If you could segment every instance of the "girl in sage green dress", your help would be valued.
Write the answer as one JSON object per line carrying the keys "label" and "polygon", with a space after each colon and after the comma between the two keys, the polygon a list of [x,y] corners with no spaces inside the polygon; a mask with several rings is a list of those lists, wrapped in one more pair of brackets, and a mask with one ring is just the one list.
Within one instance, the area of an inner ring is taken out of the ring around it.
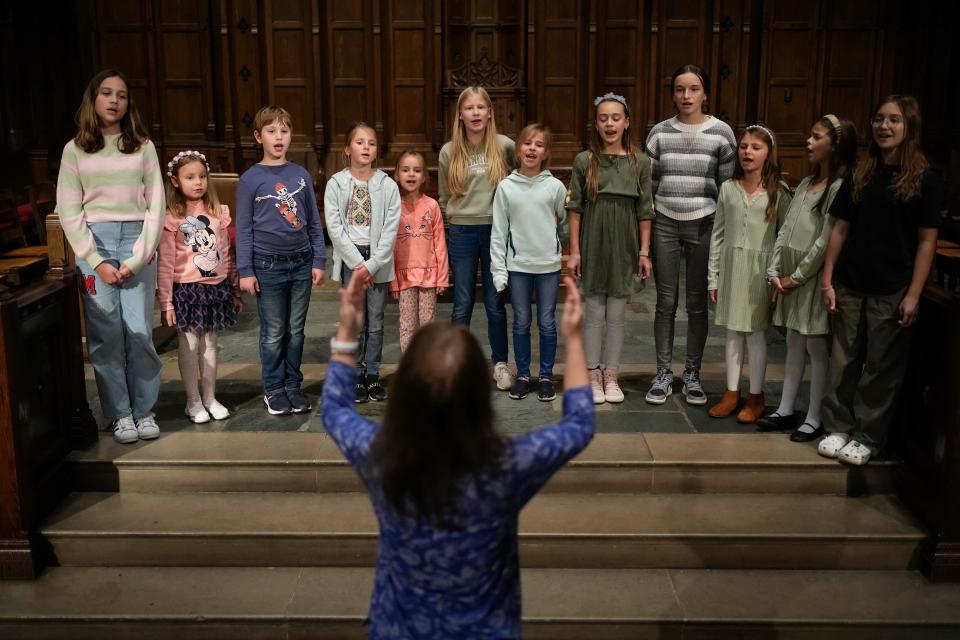
{"label": "girl in sage green dress", "polygon": [[786,353],[783,388],[779,407],[771,414],[758,420],[758,428],[762,431],[795,428],[794,405],[804,370],[805,352],[810,355],[810,393],[806,419],[789,437],[793,442],[809,442],[823,435],[820,410],[826,384],[828,365],[828,313],[821,301],[819,285],[827,244],[833,224],[827,212],[843,182],[852,172],[856,159],[857,141],[854,125],[829,113],[814,124],[807,142],[808,158],[815,170],[799,184],[779,233],[767,273],[769,281],[779,294],[771,323],[786,328]]}
{"label": "girl in sage green dress", "polygon": [[[624,336],[624,322],[627,299],[652,272],[649,250],[653,213],[651,183],[651,161],[642,151],[632,145],[630,135],[630,111],[623,96],[608,93],[593,101],[596,108],[595,130],[590,149],[579,154],[574,160],[567,206],[570,223],[570,253],[567,270],[575,277],[582,278],[581,286],[586,299],[586,319],[585,344],[594,402],[623,402],[624,396],[618,382],[618,372]],[[603,355],[605,369],[601,370],[601,347],[604,339]]]}
{"label": "girl in sage green dress", "polygon": [[[754,423],[763,414],[764,402],[762,388],[766,364],[765,330],[769,326],[771,297],[766,275],[780,223],[790,202],[790,194],[782,184],[773,133],[764,127],[754,125],[747,128],[739,143],[738,162],[733,177],[721,186],[711,240],[708,268],[708,297],[716,303],[715,324],[727,327],[726,344],[727,389],[719,403],[708,411],[712,417],[727,417],[740,410],[736,417],[740,423]],[[750,390],[745,404],[740,408],[739,384],[743,359],[743,347],[745,339],[749,349]]]}

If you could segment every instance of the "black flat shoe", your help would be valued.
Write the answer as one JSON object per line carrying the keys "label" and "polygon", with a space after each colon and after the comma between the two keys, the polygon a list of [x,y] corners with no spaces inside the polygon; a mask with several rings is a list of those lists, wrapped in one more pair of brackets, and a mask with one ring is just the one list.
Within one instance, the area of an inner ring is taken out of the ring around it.
{"label": "black flat shoe", "polygon": [[781,416],[775,412],[771,414],[760,418],[756,422],[756,430],[761,432],[774,431],[782,431],[795,428],[796,422],[796,417],[794,413],[788,416]]}
{"label": "black flat shoe", "polygon": [[[825,430],[822,425],[817,427],[813,432],[808,432],[800,431],[799,428],[793,431],[790,436],[790,441],[800,443],[813,441],[820,438],[825,434]],[[809,426],[813,426],[806,422],[805,421],[801,427],[805,425]]]}

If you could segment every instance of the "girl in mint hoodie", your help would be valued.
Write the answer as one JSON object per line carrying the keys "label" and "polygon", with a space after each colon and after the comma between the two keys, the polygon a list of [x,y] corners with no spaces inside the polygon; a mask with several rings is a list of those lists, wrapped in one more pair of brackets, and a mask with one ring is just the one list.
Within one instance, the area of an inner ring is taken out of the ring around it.
{"label": "girl in mint hoodie", "polygon": [[510,390],[510,398],[522,399],[531,389],[530,363],[531,357],[530,335],[532,296],[535,290],[537,298],[540,357],[538,396],[541,401],[552,401],[556,396],[552,376],[557,344],[555,312],[559,285],[562,249],[557,226],[565,220],[566,187],[544,167],[549,163],[551,136],[550,129],[538,122],[524,128],[517,137],[516,160],[519,167],[498,185],[493,202],[493,220],[490,249],[493,284],[498,292],[510,285],[514,319],[513,332],[517,376]]}

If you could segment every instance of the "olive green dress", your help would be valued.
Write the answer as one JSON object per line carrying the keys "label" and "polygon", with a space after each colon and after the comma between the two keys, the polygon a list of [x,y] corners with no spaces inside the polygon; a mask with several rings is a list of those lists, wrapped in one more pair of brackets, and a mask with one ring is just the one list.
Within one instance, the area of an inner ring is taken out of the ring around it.
{"label": "olive green dress", "polygon": [[573,163],[567,206],[568,210],[581,213],[580,238],[582,289],[585,295],[603,294],[615,297],[626,297],[634,293],[639,260],[639,222],[654,219],[651,183],[651,161],[641,152],[634,158],[627,156],[601,155],[599,159],[597,197],[592,202],[588,197],[586,179],[590,150],[577,155]]}
{"label": "olive green dress", "polygon": [[737,332],[753,332],[763,330],[769,327],[771,291],[766,279],[768,266],[772,255],[779,225],[790,204],[791,197],[786,187],[780,188],[777,205],[777,215],[767,221],[765,212],[768,202],[768,194],[762,190],[750,200],[737,179],[729,179],[721,185],[711,240],[708,267],[708,290],[718,290],[718,299],[715,312],[715,323]]}
{"label": "olive green dress", "polygon": [[[833,225],[833,219],[827,212],[842,183],[842,179],[835,180],[824,195],[822,188],[809,192],[810,177],[800,182],[777,238],[767,272],[769,276],[783,277],[788,276],[798,285],[789,296],[780,296],[773,312],[772,324],[792,329],[803,335],[821,335],[829,332],[828,313],[821,301],[820,282],[819,276],[824,262],[826,248]],[[812,210],[823,195],[819,213]]]}

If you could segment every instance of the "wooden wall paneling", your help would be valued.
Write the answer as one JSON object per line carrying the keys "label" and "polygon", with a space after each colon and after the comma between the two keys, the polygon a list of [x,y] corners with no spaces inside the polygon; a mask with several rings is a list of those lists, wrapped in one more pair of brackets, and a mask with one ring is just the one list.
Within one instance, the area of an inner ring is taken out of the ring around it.
{"label": "wooden wall paneling", "polygon": [[207,156],[212,172],[235,172],[239,166],[237,154],[239,150],[235,142],[235,113],[234,92],[231,81],[229,14],[226,0],[209,0],[210,42],[210,88],[213,111],[212,138],[219,143],[210,150],[211,154]]}
{"label": "wooden wall paneling", "polygon": [[392,166],[402,151],[409,148],[419,150],[430,163],[433,155],[433,134],[436,118],[437,92],[439,85],[435,83],[433,16],[433,3],[426,3],[419,0],[385,0],[383,24],[385,31],[385,50],[382,57],[386,91],[379,102],[383,105],[383,121],[389,137],[381,147],[386,147],[387,155],[383,157],[384,164]]}
{"label": "wooden wall paneling", "polygon": [[433,52],[431,68],[433,83],[430,93],[432,101],[434,114],[433,133],[433,148],[438,152],[450,131],[444,129],[445,116],[442,89],[445,85],[444,78],[444,42],[443,19],[444,13],[443,0],[432,0],[432,11],[433,38],[432,40]]}
{"label": "wooden wall paneling", "polygon": [[750,0],[721,0],[715,3],[714,26],[716,46],[715,73],[711,78],[711,90],[708,101],[708,111],[728,124],[736,131],[741,131],[748,123],[748,92],[751,82],[751,51],[756,30],[752,22],[751,9],[757,3]]}
{"label": "wooden wall paneling", "polygon": [[159,63],[156,77],[160,119],[163,125],[163,142],[170,151],[188,147],[204,140],[210,142],[217,139],[213,103],[213,77],[209,4],[198,2],[183,3],[178,0],[158,0],[153,6],[158,59]]}
{"label": "wooden wall paneling", "polygon": [[262,64],[260,28],[262,21],[257,0],[221,0],[226,5],[229,50],[228,61],[224,72],[227,77],[226,83],[230,88],[233,109],[224,116],[230,122],[233,134],[230,138],[235,148],[235,171],[242,173],[247,168],[261,159],[261,152],[253,137],[253,120],[258,109],[266,104],[264,88],[266,84]]}
{"label": "wooden wall paneling", "polygon": [[875,101],[880,94],[879,88],[882,78],[884,3],[865,0],[851,0],[843,3],[826,3],[825,8],[824,52],[825,62],[822,73],[818,74],[822,85],[822,99],[817,101],[821,112],[814,117],[830,112],[853,122],[858,127],[858,132],[869,133],[866,127]]}
{"label": "wooden wall paneling", "polygon": [[542,121],[551,128],[553,135],[552,164],[556,166],[568,166],[584,146],[582,123],[588,118],[589,99],[583,81],[586,75],[586,32],[585,28],[587,3],[582,0],[535,0],[528,14],[528,76],[530,80],[528,108],[528,121]]}
{"label": "wooden wall paneling", "polygon": [[670,83],[673,72],[682,65],[692,63],[705,69],[715,82],[717,78],[716,60],[713,56],[713,18],[715,1],[689,0],[656,0],[652,6],[651,19],[657,25],[652,28],[657,40],[655,55],[655,81],[648,83],[657,98],[652,103],[653,110],[647,113],[644,122],[650,127],[660,121],[675,114]]}
{"label": "wooden wall paneling", "polygon": [[806,172],[807,164],[804,144],[808,130],[815,117],[819,117],[817,106],[818,81],[823,67],[823,57],[821,31],[821,2],[794,3],[783,0],[764,0],[764,21],[757,120],[773,130],[777,138],[780,164],[789,183],[795,186]]}
{"label": "wooden wall paneling", "polygon": [[328,88],[322,81],[323,75],[322,56],[328,36],[321,3],[313,2],[311,13],[311,48],[313,103],[313,134],[314,154],[318,159],[317,173],[313,174],[317,187],[324,183],[326,178],[326,169],[322,153],[328,141],[327,137],[328,131],[325,124],[325,101]]}
{"label": "wooden wall paneling", "polygon": [[646,133],[644,125],[651,116],[646,108],[644,98],[648,90],[647,73],[645,69],[643,52],[647,49],[644,45],[649,32],[645,0],[605,0],[597,3],[598,45],[597,93],[588,99],[591,107],[595,96],[610,92],[623,95],[631,108],[631,123],[633,139],[642,142]]}
{"label": "wooden wall paneling", "polygon": [[108,0],[96,0],[97,55],[95,59],[96,69],[113,68],[121,71],[128,77],[130,94],[134,99],[151,135],[158,147],[163,147],[163,129],[161,101],[155,38],[155,27],[151,0],[133,0],[121,3]]}
{"label": "wooden wall paneling", "polygon": [[293,161],[305,166],[314,176],[318,168],[314,145],[313,57],[310,45],[313,41],[313,9],[312,0],[263,0],[263,51],[264,77],[268,102],[282,107],[291,113],[293,135],[288,157]]}
{"label": "wooden wall paneling", "polygon": [[326,86],[330,88],[327,100],[327,119],[330,129],[328,137],[330,145],[324,164],[328,175],[344,167],[343,149],[346,133],[351,123],[361,120],[373,124],[375,114],[373,103],[379,96],[379,89],[374,83],[372,52],[371,16],[372,0],[357,2],[349,0],[332,0],[325,3],[326,13],[327,48],[325,52],[327,77]]}

